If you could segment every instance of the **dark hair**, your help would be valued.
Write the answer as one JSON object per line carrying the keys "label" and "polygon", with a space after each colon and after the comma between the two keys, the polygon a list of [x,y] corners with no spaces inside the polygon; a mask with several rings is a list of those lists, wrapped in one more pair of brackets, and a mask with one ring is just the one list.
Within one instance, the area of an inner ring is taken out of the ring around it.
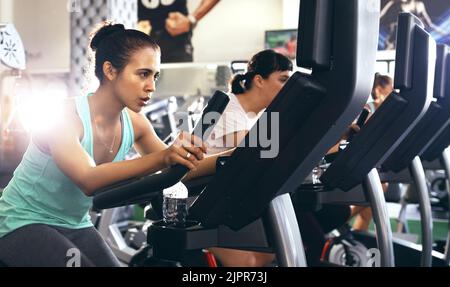
{"label": "dark hair", "polygon": [[392,86],[393,82],[392,78],[386,75],[381,75],[380,73],[376,73],[375,75],[374,82],[371,94],[371,95],[374,100],[376,96],[375,91],[377,87],[380,87],[385,88],[388,86]]}
{"label": "dark hair", "polygon": [[127,65],[132,54],[141,48],[150,47],[157,51],[161,51],[156,42],[148,35],[137,30],[129,29],[125,29],[124,25],[120,24],[113,24],[109,22],[105,22],[91,34],[91,40],[90,47],[95,54],[95,74],[101,83],[104,77],[103,70],[103,65],[105,61],[111,62],[112,66],[120,71]]}
{"label": "dark hair", "polygon": [[272,50],[264,50],[254,55],[248,64],[246,74],[239,74],[234,77],[231,83],[232,89],[232,93],[237,94],[243,94],[246,90],[250,90],[252,86],[252,81],[255,76],[259,75],[265,79],[267,79],[273,72],[280,71],[293,71],[293,66],[292,62],[288,58],[283,55]]}

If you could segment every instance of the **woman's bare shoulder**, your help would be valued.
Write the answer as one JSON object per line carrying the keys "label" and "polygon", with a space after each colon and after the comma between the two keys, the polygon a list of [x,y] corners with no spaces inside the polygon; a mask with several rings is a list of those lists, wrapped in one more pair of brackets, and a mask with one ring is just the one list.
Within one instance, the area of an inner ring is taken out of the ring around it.
{"label": "woman's bare shoulder", "polygon": [[59,133],[61,129],[66,130],[73,130],[81,140],[83,133],[83,125],[77,111],[75,98],[68,98],[63,100],[62,100],[55,106],[53,111],[48,112],[52,114],[48,118],[48,122],[45,127],[40,128],[39,131],[33,131],[33,142],[44,151],[48,151],[49,141],[54,137],[55,133]]}
{"label": "woman's bare shoulder", "polygon": [[137,139],[151,129],[151,124],[144,114],[140,113],[137,113],[127,108],[126,109],[130,117],[133,127],[136,139]]}

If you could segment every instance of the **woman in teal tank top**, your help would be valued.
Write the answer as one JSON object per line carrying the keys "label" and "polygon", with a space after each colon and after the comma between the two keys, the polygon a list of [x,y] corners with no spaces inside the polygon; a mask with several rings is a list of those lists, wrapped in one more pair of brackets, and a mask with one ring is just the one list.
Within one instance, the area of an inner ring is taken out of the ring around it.
{"label": "woman in teal tank top", "polygon": [[[96,92],[87,96],[68,100],[64,107],[64,119],[55,119],[54,124],[46,133],[34,134],[22,161],[14,172],[14,176],[0,197],[0,262],[9,266],[118,266],[118,261],[91,223],[88,211],[92,204],[91,197],[96,190],[120,181],[153,173],[174,164],[183,164],[200,175],[216,160],[202,160],[206,149],[189,135],[183,133],[169,148],[158,138],[146,118],[139,113],[151,98],[160,69],[160,48],[147,34],[134,30],[126,30],[123,25],[106,24],[97,31],[91,42],[90,46],[95,53],[95,73],[101,84]],[[133,145],[142,157],[133,160],[123,161],[126,154]]]}

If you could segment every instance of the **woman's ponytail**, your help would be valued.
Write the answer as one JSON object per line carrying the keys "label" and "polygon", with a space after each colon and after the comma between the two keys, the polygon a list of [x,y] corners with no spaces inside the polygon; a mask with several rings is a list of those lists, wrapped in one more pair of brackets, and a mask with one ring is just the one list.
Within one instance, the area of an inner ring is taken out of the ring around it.
{"label": "woman's ponytail", "polygon": [[245,89],[242,83],[245,79],[246,81],[246,76],[243,74],[237,74],[233,79],[231,83],[231,85],[232,93],[236,95],[241,94],[245,93]]}

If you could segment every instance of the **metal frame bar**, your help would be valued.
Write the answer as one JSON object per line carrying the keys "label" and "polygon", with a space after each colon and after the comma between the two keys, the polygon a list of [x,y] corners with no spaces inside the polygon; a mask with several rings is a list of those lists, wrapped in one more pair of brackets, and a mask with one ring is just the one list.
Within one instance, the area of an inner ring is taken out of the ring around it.
{"label": "metal frame bar", "polygon": [[433,222],[432,217],[431,206],[428,189],[427,187],[425,173],[420,159],[417,155],[411,163],[409,168],[412,176],[416,185],[419,204],[421,223],[422,248],[421,265],[423,267],[431,267],[432,265],[433,236],[432,232],[433,228]]}
{"label": "metal frame bar", "polygon": [[[449,155],[450,149],[448,148],[443,151],[441,158],[443,166],[445,171],[446,179],[446,183],[447,191],[449,195],[449,201],[450,201],[450,153]],[[448,231],[447,235],[445,251],[444,255],[444,259],[447,265],[450,265],[450,217],[449,215],[448,226]],[[449,206],[450,206],[450,202],[449,202]]]}
{"label": "metal frame bar", "polygon": [[378,172],[376,168],[373,168],[368,174],[364,182],[364,189],[366,196],[370,202],[376,229],[377,244],[380,252],[381,259],[380,263],[381,267],[394,267],[395,265],[392,232],[383,190]]}
{"label": "metal frame bar", "polygon": [[272,200],[267,211],[268,223],[267,229],[269,234],[273,237],[274,248],[278,264],[282,267],[305,267],[307,266],[305,253],[300,231],[290,195],[288,193],[279,196]]}
{"label": "metal frame bar", "polygon": [[121,208],[117,208],[107,209],[102,211],[99,223],[98,230],[109,246],[120,261],[126,264],[130,263],[132,258],[138,251],[132,248],[127,245],[123,236],[122,235],[116,222],[117,220],[117,215]]}

